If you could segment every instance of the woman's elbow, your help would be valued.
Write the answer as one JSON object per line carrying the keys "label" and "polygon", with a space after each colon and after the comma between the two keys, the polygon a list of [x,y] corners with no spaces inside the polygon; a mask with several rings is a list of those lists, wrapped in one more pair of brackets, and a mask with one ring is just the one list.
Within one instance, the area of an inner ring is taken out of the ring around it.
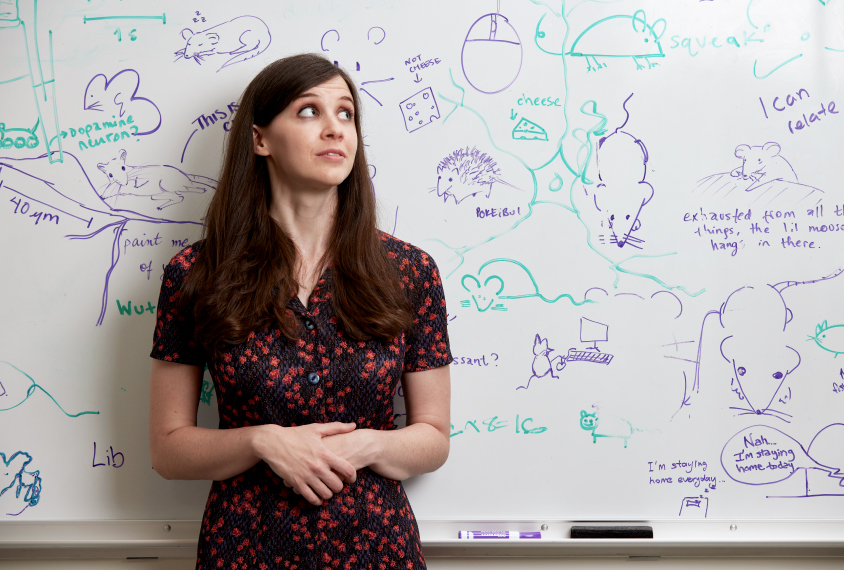
{"label": "woman's elbow", "polygon": [[169,462],[166,459],[165,443],[159,439],[150,438],[150,457],[152,468],[157,474],[165,479],[169,480],[176,479],[175,475],[168,467]]}

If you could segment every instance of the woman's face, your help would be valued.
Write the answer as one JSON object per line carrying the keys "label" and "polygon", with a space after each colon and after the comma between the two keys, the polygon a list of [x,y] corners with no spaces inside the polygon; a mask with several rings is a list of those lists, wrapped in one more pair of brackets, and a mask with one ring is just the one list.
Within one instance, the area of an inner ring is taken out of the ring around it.
{"label": "woman's face", "polygon": [[266,157],[273,178],[289,191],[322,190],[336,186],[348,177],[354,162],[357,145],[357,135],[355,127],[353,99],[345,82],[340,75],[308,90],[290,104],[265,127],[253,126],[254,153]]}

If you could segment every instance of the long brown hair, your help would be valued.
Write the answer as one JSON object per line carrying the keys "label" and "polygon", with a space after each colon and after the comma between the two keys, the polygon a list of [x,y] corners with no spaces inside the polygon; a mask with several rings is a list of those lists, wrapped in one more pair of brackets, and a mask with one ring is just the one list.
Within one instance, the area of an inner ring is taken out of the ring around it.
{"label": "long brown hair", "polygon": [[224,165],[216,191],[209,206],[203,231],[204,244],[182,290],[185,303],[193,302],[198,339],[209,354],[218,354],[226,345],[242,343],[252,331],[278,326],[286,338],[295,339],[298,323],[285,305],[300,287],[295,275],[297,249],[293,241],[270,216],[271,187],[265,157],[254,154],[252,125],[266,126],[293,101],[309,89],[338,76],[344,79],[353,98],[357,148],[351,173],[338,187],[338,203],[333,238],[325,259],[332,264],[333,283],[330,300],[340,327],[354,340],[382,339],[389,340],[410,326],[412,317],[408,299],[399,282],[397,270],[388,256],[376,227],[376,205],[364,150],[358,92],[349,76],[341,69],[319,55],[303,54],[278,60],[264,68],[250,83],[243,93],[227,139]]}

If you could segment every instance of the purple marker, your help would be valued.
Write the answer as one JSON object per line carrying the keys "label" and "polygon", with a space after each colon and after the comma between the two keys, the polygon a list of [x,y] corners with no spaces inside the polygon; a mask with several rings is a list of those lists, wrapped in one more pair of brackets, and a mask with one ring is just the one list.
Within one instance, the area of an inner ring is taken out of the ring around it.
{"label": "purple marker", "polygon": [[507,540],[528,539],[541,539],[542,535],[541,531],[526,532],[504,531],[458,531],[458,539],[503,539]]}

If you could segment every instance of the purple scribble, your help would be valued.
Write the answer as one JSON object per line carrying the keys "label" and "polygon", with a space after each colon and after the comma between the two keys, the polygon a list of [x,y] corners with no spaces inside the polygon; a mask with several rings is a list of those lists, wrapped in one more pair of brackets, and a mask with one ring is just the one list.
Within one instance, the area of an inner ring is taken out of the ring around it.
{"label": "purple scribble", "polygon": [[713,174],[699,180],[693,193],[700,198],[738,202],[743,206],[756,206],[765,207],[777,204],[786,204],[790,206],[813,207],[821,202],[824,192],[817,188],[799,183],[797,175],[786,158],[781,155],[781,146],[775,142],[767,142],[759,146],[741,144],[737,146],[734,153],[736,157],[742,160],[742,164],[731,171]]}
{"label": "purple scribble", "polygon": [[[731,437],[723,447],[720,460],[726,474],[737,483],[754,486],[769,485],[788,480],[802,469],[805,479],[805,486],[803,495],[777,496],[768,496],[768,498],[802,498],[822,496],[844,496],[844,465],[836,465],[831,462],[840,461],[839,449],[844,442],[844,424],[837,423],[826,426],[816,434],[807,450],[798,441],[788,434],[770,426],[756,425],[748,427]],[[809,471],[822,473],[810,486]]]}
{"label": "purple scribble", "polygon": [[337,39],[336,40],[338,43],[340,39],[340,35],[338,31],[334,29],[329,29],[331,30],[326,31],[321,38],[320,43],[321,50],[328,53],[329,49],[325,47],[324,42],[327,35],[332,32],[336,35]]}
{"label": "purple scribble", "polygon": [[[134,136],[148,135],[157,131],[161,125],[161,115],[160,111],[153,101],[137,95],[140,85],[140,76],[136,70],[130,69],[124,69],[108,79],[104,74],[95,75],[89,82],[85,90],[83,105],[85,110],[103,112],[112,107],[116,106],[116,117],[121,118],[128,114],[133,116],[135,124],[144,124],[149,119],[149,126],[156,124],[151,128],[140,133],[140,126]],[[107,109],[102,109],[104,101]]]}
{"label": "purple scribble", "polygon": [[508,88],[518,77],[522,66],[523,50],[518,34],[507,18],[496,12],[482,16],[473,23],[466,35],[461,52],[461,64],[464,75],[471,86],[480,93],[491,94],[500,93]]}
{"label": "purple scribble", "polygon": [[601,288],[597,287],[593,287],[588,289],[584,292],[583,301],[584,302],[586,302],[589,292],[594,290],[597,291],[603,292],[606,296],[609,296],[608,292],[605,290]]}
{"label": "purple scribble", "polygon": [[188,28],[182,29],[181,36],[186,42],[185,47],[176,52],[177,59],[192,59],[200,66],[206,58],[218,55],[228,58],[217,71],[218,72],[227,67],[256,57],[265,51],[272,41],[271,35],[268,27],[264,21],[257,17],[245,14],[197,33]]}
{"label": "purple scribble", "polygon": [[[375,26],[371,28],[370,28],[367,33],[367,39],[371,41],[370,35],[373,30],[380,30],[382,35],[381,39],[379,40],[374,42],[374,45],[378,45],[382,42],[383,42],[386,37],[386,33],[384,29],[380,27],[376,26]],[[339,33],[338,35],[338,40],[339,38]]]}
{"label": "purple scribble", "polygon": [[[596,159],[599,182],[593,192],[593,201],[596,209],[604,214],[602,225],[606,224],[611,233],[610,242],[621,248],[627,245],[642,250],[643,239],[630,235],[642,226],[640,218],[642,210],[654,196],[654,188],[645,180],[649,155],[645,144],[635,136],[621,130],[631,118],[626,106],[634,94],[630,94],[624,102],[622,106],[626,114],[625,122],[612,133],[599,139],[596,151]],[[603,242],[603,235],[598,237]]]}
{"label": "purple scribble", "polygon": [[691,386],[687,385],[680,409],[688,405],[693,394],[700,393],[700,374],[705,326],[710,316],[717,315],[723,336],[719,343],[720,355],[732,365],[731,390],[747,407],[730,407],[741,415],[763,415],[777,418],[786,423],[790,423],[791,415],[774,408],[777,403],[786,404],[790,399],[789,394],[777,400],[780,388],[785,384],[787,377],[798,368],[802,360],[800,353],[786,342],[785,332],[794,315],[782,295],[789,287],[815,284],[837,278],[844,273],[844,267],[822,278],[804,281],[784,281],[776,284],[759,287],[746,286],[738,288],[729,295],[719,309],[707,312],[702,321],[695,364],[695,370]]}
{"label": "purple scribble", "polygon": [[549,374],[555,379],[559,378],[554,371],[562,371],[566,366],[566,356],[558,355],[552,359],[549,354],[555,350],[549,347],[548,339],[536,334],[534,340],[533,350],[534,358],[532,365],[532,374],[525,386],[519,386],[515,389],[528,389],[530,384],[531,380],[541,378]]}
{"label": "purple scribble", "polygon": [[187,140],[185,145],[181,156],[180,163],[183,163],[186,150],[189,143],[192,138],[196,133],[200,129],[195,129],[191,134]]}
{"label": "purple scribble", "polygon": [[[671,291],[657,291],[651,295],[651,300],[655,296],[659,294],[668,294],[674,298],[680,304],[680,309],[679,313],[675,316],[675,320],[681,316],[683,312],[683,304],[679,297]],[[692,340],[688,342],[693,342]]]}
{"label": "purple scribble", "polygon": [[409,132],[413,132],[432,123],[436,119],[440,119],[440,114],[436,100],[434,95],[432,89],[429,87],[418,92],[398,104],[403,116],[405,128]]}
{"label": "purple scribble", "polygon": [[[124,208],[117,208],[118,202],[128,200],[134,205],[155,205],[155,202],[164,202],[155,212],[185,201],[185,194],[203,193],[216,188],[216,181],[210,178],[186,173],[169,165],[128,167],[127,171],[120,169],[110,169],[110,161],[100,168],[110,181],[99,192],[95,188],[83,166],[72,153],[65,152],[73,161],[67,162],[65,168],[77,168],[88,185],[55,183],[32,174],[41,171],[56,173],[55,168],[50,170],[47,153],[35,158],[14,158],[0,157],[0,172],[3,176],[0,186],[79,221],[89,230],[92,226],[98,229],[86,234],[64,236],[71,240],[89,240],[109,229],[113,234],[109,268],[106,274],[102,297],[101,311],[96,324],[102,325],[108,306],[108,291],[110,278],[120,259],[120,239],[130,223],[177,224],[201,226],[201,223],[188,219],[169,219]],[[121,166],[125,166],[125,156],[119,158]]]}
{"label": "purple scribble", "polygon": [[622,296],[631,296],[636,297],[644,301],[644,297],[634,293],[617,293],[613,296],[617,297]]}

